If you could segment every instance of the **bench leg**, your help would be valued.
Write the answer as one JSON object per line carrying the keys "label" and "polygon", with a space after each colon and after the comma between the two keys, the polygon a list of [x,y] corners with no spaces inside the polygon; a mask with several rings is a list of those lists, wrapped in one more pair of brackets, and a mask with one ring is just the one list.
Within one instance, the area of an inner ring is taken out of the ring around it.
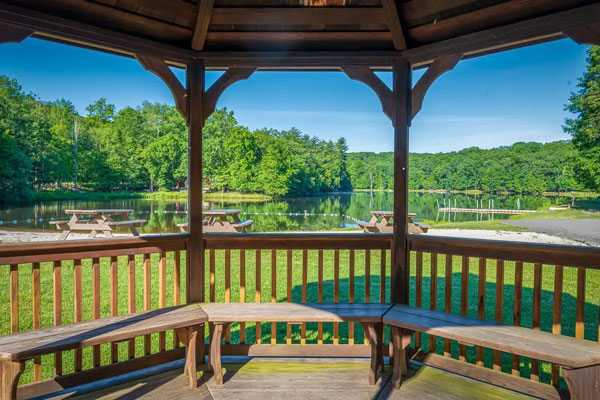
{"label": "bench leg", "polygon": [[59,238],[59,240],[66,240],[70,233],[71,232],[67,230],[63,230],[60,235]]}
{"label": "bench leg", "polygon": [[179,338],[186,347],[186,356],[184,368],[184,374],[188,376],[190,388],[197,388],[197,346],[198,339],[201,335],[202,329],[200,328],[204,325],[198,325],[187,328],[180,328],[176,330]]}
{"label": "bench leg", "polygon": [[361,323],[371,346],[371,360],[369,374],[369,385],[375,385],[383,370],[383,323]]}
{"label": "bench leg", "polygon": [[572,369],[563,368],[563,375],[568,387],[571,400],[581,400],[596,399],[600,398],[600,365],[596,365],[594,366]]}
{"label": "bench leg", "polygon": [[20,376],[24,370],[25,366],[24,362],[2,361],[0,364],[0,400],[7,400],[16,399],[18,382]]}
{"label": "bench leg", "polygon": [[392,378],[392,387],[396,390],[400,388],[402,375],[405,375],[407,371],[406,347],[410,344],[413,332],[408,330],[393,326],[390,326],[393,352],[394,368]]}
{"label": "bench leg", "polygon": [[230,323],[213,323],[212,333],[210,341],[210,362],[213,372],[215,381],[217,385],[223,385],[223,378],[221,360],[221,341],[223,337],[224,333],[227,329]]}

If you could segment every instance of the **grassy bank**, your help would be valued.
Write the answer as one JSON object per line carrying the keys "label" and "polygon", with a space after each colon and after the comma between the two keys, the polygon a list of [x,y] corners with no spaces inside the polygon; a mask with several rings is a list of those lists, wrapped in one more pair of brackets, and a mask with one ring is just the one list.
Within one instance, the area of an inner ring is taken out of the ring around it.
{"label": "grassy bank", "polygon": [[[260,285],[263,303],[271,301],[272,276],[276,276],[276,297],[279,302],[287,299],[287,251],[276,252],[276,275],[271,274],[271,251],[262,251],[261,280]],[[370,270],[366,276],[364,251],[355,251],[355,302],[365,302],[365,284],[369,276],[370,302],[379,301],[381,283],[379,251],[371,251]],[[598,306],[600,299],[600,270],[588,270],[586,278],[585,338],[597,341],[598,328]],[[564,268],[562,329],[564,334],[573,336],[576,314],[577,269]],[[20,307],[19,330],[31,330],[31,265],[21,265],[19,269],[19,299]],[[41,327],[52,326],[53,311],[52,263],[41,263]],[[63,323],[73,322],[73,273],[72,262],[64,262],[62,266],[63,310]],[[9,293],[9,269],[4,267],[0,269],[0,335],[10,331]],[[503,322],[512,322],[515,274],[513,262],[505,262]],[[533,265],[525,263],[523,281],[523,326],[531,326],[531,313],[533,298]],[[100,263],[101,317],[110,316],[110,260],[102,257]],[[121,315],[127,313],[128,301],[128,269],[126,257],[120,257],[118,263],[118,310]],[[487,262],[485,305],[487,319],[494,319],[496,268],[495,259]],[[318,251],[308,251],[307,296],[310,303],[318,300]],[[334,294],[334,251],[324,251],[323,301],[332,302]],[[83,320],[92,319],[92,288],[91,260],[83,260]],[[247,302],[255,301],[256,274],[255,251],[246,250],[245,286]],[[302,250],[292,252],[292,300],[298,302],[302,301]],[[215,301],[223,302],[225,298],[225,252],[217,249],[215,263]],[[460,313],[462,257],[454,257],[452,261],[452,312]],[[476,317],[478,300],[477,292],[479,260],[471,257],[469,268],[469,315]],[[340,253],[339,274],[340,302],[349,300],[349,252],[343,249]],[[239,251],[233,250],[231,254],[231,301],[236,302],[240,299]],[[544,266],[542,276],[542,304],[552,304],[554,281],[554,266]],[[423,258],[423,307],[429,307],[431,277],[430,256],[427,252]],[[136,259],[136,308],[143,311],[143,260],[139,255]],[[158,255],[152,256],[151,301],[153,309],[158,306]],[[437,309],[443,309],[444,287],[444,257],[440,256],[438,263],[437,288]],[[168,307],[173,303],[173,254],[167,254],[167,277],[166,296]],[[550,332],[552,325],[552,307],[543,306],[541,316],[542,328]],[[53,356],[43,356],[42,361],[43,379],[53,375]],[[73,351],[68,351],[63,354],[65,374],[73,371]],[[387,267],[385,283],[386,302],[390,295],[390,253],[386,253]],[[307,343],[317,343],[317,324],[308,324]],[[411,274],[411,305],[415,300],[415,259],[413,254]],[[102,365],[110,363],[110,345],[101,345]],[[240,343],[240,324],[232,324],[231,343]],[[92,367],[92,348],[83,350],[85,370]],[[285,323],[277,325],[277,343],[285,343]],[[348,324],[340,324],[340,343],[348,343]],[[269,343],[271,324],[262,324],[262,343]],[[251,343],[255,338],[255,325],[249,322],[246,326],[247,341]],[[324,342],[331,343],[333,330],[331,324],[324,324]],[[128,343],[119,343],[119,360],[127,360]],[[32,368],[29,362],[21,382],[31,382]],[[529,360],[521,357],[522,375],[528,376]],[[505,354],[503,360],[503,370],[511,371],[511,357]],[[137,338],[136,355],[143,356],[143,338]],[[185,299],[185,268],[182,268],[181,301]],[[363,338],[362,328],[355,327],[355,342],[360,343]],[[542,380],[548,382],[550,367],[544,363]],[[488,366],[493,363],[493,352],[486,350],[485,361]],[[158,335],[152,335],[152,352],[158,351]],[[293,327],[293,343],[299,343],[299,327]],[[474,362],[476,348],[468,348],[468,360]],[[167,336],[167,349],[172,346],[172,333]],[[451,351],[456,356],[459,350],[455,342]],[[438,343],[438,352],[444,348],[441,339]],[[426,350],[428,340],[423,341]]]}
{"label": "grassy bank", "polygon": [[534,213],[527,213],[518,215],[514,215],[509,218],[511,219],[595,219],[600,218],[600,212],[589,212],[581,210],[575,209],[566,209],[562,210],[540,210]]}
{"label": "grassy bank", "polygon": [[[171,200],[186,201],[188,198],[188,191],[143,192],[118,192],[74,191],[57,191],[43,191],[34,193],[34,201],[104,201],[122,199],[138,199],[161,200]],[[237,202],[240,201],[263,201],[272,200],[271,196],[260,194],[249,194],[237,192],[216,192],[212,193],[204,193],[203,199],[207,201]]]}
{"label": "grassy bank", "polygon": [[487,221],[476,221],[454,222],[435,222],[431,221],[426,223],[430,225],[435,229],[454,229],[477,230],[492,230],[505,231],[520,232],[527,231],[527,228],[523,227],[510,225],[503,222],[505,220],[489,220]]}

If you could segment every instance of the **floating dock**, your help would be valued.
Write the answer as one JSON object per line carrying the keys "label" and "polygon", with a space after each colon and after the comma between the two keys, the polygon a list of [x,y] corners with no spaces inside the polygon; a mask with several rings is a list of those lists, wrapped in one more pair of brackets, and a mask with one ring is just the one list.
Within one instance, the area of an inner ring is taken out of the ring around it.
{"label": "floating dock", "polygon": [[439,212],[448,213],[468,213],[491,214],[518,214],[533,213],[537,211],[533,210],[525,210],[503,209],[479,208],[465,208],[447,207],[443,207],[438,209]]}

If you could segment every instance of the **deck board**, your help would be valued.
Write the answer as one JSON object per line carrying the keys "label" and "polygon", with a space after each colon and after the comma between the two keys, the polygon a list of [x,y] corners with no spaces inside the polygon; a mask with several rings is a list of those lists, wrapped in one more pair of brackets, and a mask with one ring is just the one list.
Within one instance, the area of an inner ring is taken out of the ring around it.
{"label": "deck board", "polygon": [[212,374],[202,367],[199,372],[199,388],[194,390],[188,387],[187,378],[177,369],[135,380],[119,385],[77,395],[76,391],[52,399],[66,399],[124,400],[131,399],[160,400],[168,399],[183,400],[191,399],[208,400],[236,399],[257,400],[286,399],[284,400],[309,399],[314,400],[327,399],[426,400],[433,399],[456,400],[462,399],[473,400],[478,399],[501,400],[524,400],[530,397],[429,367],[416,367],[412,366],[399,391],[392,391],[390,381],[391,371],[388,367],[376,386],[367,385],[368,359],[315,359],[275,358],[265,359],[255,358],[246,362],[225,363],[225,385],[217,386],[212,379]]}

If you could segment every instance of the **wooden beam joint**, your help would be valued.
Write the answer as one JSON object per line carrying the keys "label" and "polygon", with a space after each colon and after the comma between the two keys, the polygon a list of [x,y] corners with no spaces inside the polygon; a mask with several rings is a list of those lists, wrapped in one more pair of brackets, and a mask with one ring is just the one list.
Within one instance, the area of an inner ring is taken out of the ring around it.
{"label": "wooden beam joint", "polygon": [[394,101],[394,97],[393,93],[383,81],[368,67],[343,67],[342,70],[350,79],[364,83],[372,89],[378,97],[381,103],[383,112],[394,122],[394,109],[393,105]]}
{"label": "wooden beam joint", "polygon": [[198,9],[196,19],[192,36],[192,41],[191,46],[193,50],[199,51],[203,50],[207,34],[210,21],[213,11],[214,4],[214,0],[199,0],[198,5]]}
{"label": "wooden beam joint", "polygon": [[188,93],[184,87],[165,62],[161,59],[156,57],[138,54],[134,55],[138,61],[147,71],[151,72],[161,79],[167,86],[171,92],[174,98],[177,110],[188,121]]}
{"label": "wooden beam joint", "polygon": [[0,23],[0,43],[19,43],[32,35],[33,35],[34,31],[26,28],[18,27]]}
{"label": "wooden beam joint", "polygon": [[581,28],[567,31],[563,32],[576,43],[584,45],[595,45],[600,46],[600,24],[592,24]]}
{"label": "wooden beam joint", "polygon": [[225,90],[236,82],[247,79],[256,71],[256,67],[231,67],[206,91],[205,97],[204,112],[204,117],[207,118],[214,112],[218,100]]}
{"label": "wooden beam joint", "polygon": [[462,58],[462,54],[448,56],[435,60],[428,68],[424,75],[419,80],[412,90],[411,103],[411,118],[415,117],[421,109],[424,98],[428,90],[435,81],[439,77],[446,72],[452,70]]}
{"label": "wooden beam joint", "polygon": [[398,9],[396,5],[395,0],[382,0],[382,5],[385,12],[388,18],[388,25],[391,33],[394,46],[396,50],[405,50],[407,47],[406,42]]}

